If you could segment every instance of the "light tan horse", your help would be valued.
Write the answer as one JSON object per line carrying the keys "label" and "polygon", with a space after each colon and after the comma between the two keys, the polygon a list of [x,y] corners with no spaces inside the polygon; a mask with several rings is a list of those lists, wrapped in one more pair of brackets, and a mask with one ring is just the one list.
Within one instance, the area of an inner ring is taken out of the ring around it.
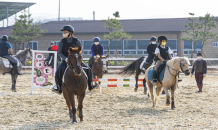
{"label": "light tan horse", "polygon": [[178,76],[177,76],[179,71],[181,70],[186,76],[190,75],[190,72],[188,68],[190,64],[190,63],[187,57],[177,57],[170,60],[166,63],[164,75],[162,82],[162,84],[159,82],[157,82],[157,93],[154,89],[154,85],[153,85],[151,80],[148,79],[148,74],[149,70],[153,69],[154,66],[149,67],[146,72],[145,74],[145,78],[147,82],[152,101],[153,101],[153,106],[154,108],[157,102],[158,97],[162,87],[163,87],[164,90],[166,94],[166,106],[169,106],[170,104],[170,96],[168,92],[168,89],[171,88],[171,101],[172,99],[171,105],[171,109],[173,109],[175,108],[174,101],[174,92],[175,92],[178,81]]}

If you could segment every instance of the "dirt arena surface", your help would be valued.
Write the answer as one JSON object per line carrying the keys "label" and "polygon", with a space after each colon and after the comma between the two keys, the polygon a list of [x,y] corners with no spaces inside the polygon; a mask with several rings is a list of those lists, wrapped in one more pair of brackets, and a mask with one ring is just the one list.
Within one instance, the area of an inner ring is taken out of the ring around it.
{"label": "dirt arena surface", "polygon": [[[218,129],[218,76],[207,76],[204,80],[203,93],[199,94],[196,94],[197,88],[194,78],[182,76],[183,81],[179,83],[179,88],[177,88],[175,96],[175,103],[176,109],[172,110],[168,107],[165,106],[165,95],[160,96],[156,107],[152,109],[152,103],[150,98],[143,94],[143,88],[139,88],[138,92],[133,91],[134,87],[102,88],[102,92],[100,93],[96,90],[89,92],[88,89],[84,101],[83,108],[84,121],[79,123],[79,118],[77,118],[78,123],[71,124],[72,120],[68,117],[68,108],[62,95],[53,94],[49,89],[34,89],[33,94],[30,94],[31,75],[19,76],[17,82],[17,93],[11,92],[11,79],[9,75],[4,76],[0,74],[0,129],[4,130],[12,129],[17,130],[24,129],[29,130],[44,129],[48,130],[71,129],[79,129],[77,130],[86,129],[131,129],[133,130],[138,129],[188,129]],[[113,75],[105,75],[104,78],[122,78],[121,76]],[[120,84],[124,82],[111,82],[113,84],[119,83]],[[135,83],[133,82],[125,82],[126,83]],[[134,78],[132,76],[127,78]],[[143,74],[139,77],[142,78]]]}

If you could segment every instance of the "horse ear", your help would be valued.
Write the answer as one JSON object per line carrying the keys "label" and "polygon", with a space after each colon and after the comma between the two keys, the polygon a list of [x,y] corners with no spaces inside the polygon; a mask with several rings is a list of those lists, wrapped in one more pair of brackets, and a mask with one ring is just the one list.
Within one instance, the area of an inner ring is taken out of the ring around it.
{"label": "horse ear", "polygon": [[71,46],[68,50],[69,53],[72,53],[73,51],[72,47]]}

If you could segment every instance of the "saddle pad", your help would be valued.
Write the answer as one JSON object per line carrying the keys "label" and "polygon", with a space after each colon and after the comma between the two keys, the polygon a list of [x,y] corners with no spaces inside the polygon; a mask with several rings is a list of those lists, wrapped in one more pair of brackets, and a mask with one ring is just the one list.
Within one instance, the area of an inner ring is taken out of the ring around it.
{"label": "saddle pad", "polygon": [[[149,80],[153,80],[153,73],[154,69],[150,69],[148,72],[148,78]],[[165,68],[160,72],[159,77],[159,81],[162,81],[164,76]]]}
{"label": "saddle pad", "polygon": [[[4,58],[1,57],[2,60],[5,67],[6,68],[13,68],[13,67],[8,59]],[[19,66],[19,62],[17,58],[15,57],[14,57],[16,61],[17,59],[17,66]]]}

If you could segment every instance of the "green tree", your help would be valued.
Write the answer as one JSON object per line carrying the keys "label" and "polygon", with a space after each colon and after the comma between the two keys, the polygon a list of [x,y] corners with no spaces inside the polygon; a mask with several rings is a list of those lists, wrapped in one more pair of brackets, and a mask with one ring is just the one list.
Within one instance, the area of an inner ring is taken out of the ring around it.
{"label": "green tree", "polygon": [[197,24],[195,21],[197,19],[194,17],[194,13],[190,13],[188,14],[192,16],[192,18],[190,17],[191,18],[186,18],[191,22],[187,23],[189,24],[184,26],[188,29],[182,31],[189,35],[189,37],[180,38],[180,40],[188,40],[190,44],[193,44],[194,45],[194,49],[191,54],[191,58],[193,58],[194,53],[196,50],[196,45],[198,41],[199,32],[197,30],[196,32]]}
{"label": "green tree", "polygon": [[213,40],[218,40],[218,38],[217,33],[215,33],[211,32],[212,29],[217,27],[216,22],[214,20],[214,16],[213,16],[208,13],[207,14],[206,13],[204,17],[199,16],[201,17],[197,18],[199,19],[200,23],[196,23],[196,27],[200,30],[198,31],[199,35],[198,40],[202,42],[201,47],[201,51],[205,57],[207,57],[204,52],[203,50],[204,46],[212,42],[210,41]]}
{"label": "green tree", "polygon": [[[108,54],[110,54],[111,41],[114,40],[115,40],[116,52],[115,50],[116,56],[117,59],[117,40],[122,39],[126,39],[131,38],[131,35],[128,34],[124,32],[123,28],[122,30],[123,26],[122,28],[120,21],[119,23],[119,20],[111,18],[106,19],[108,20],[101,20],[105,23],[104,27],[109,30],[109,34],[104,34],[104,38],[109,40],[110,41],[108,49]],[[114,18],[120,17],[118,10],[117,13],[116,11],[113,15],[116,17]]]}
{"label": "green tree", "polygon": [[19,43],[17,44],[19,45],[23,43],[27,43],[27,44],[26,48],[27,47],[29,46],[29,42],[33,40],[33,38],[35,38],[41,36],[42,36],[42,34],[47,32],[47,30],[42,30],[39,24],[40,23],[33,23],[33,19],[28,20],[31,16],[31,14],[28,15],[26,11],[24,9],[18,19],[13,26],[12,32],[12,36],[8,38],[10,38],[13,42]]}

